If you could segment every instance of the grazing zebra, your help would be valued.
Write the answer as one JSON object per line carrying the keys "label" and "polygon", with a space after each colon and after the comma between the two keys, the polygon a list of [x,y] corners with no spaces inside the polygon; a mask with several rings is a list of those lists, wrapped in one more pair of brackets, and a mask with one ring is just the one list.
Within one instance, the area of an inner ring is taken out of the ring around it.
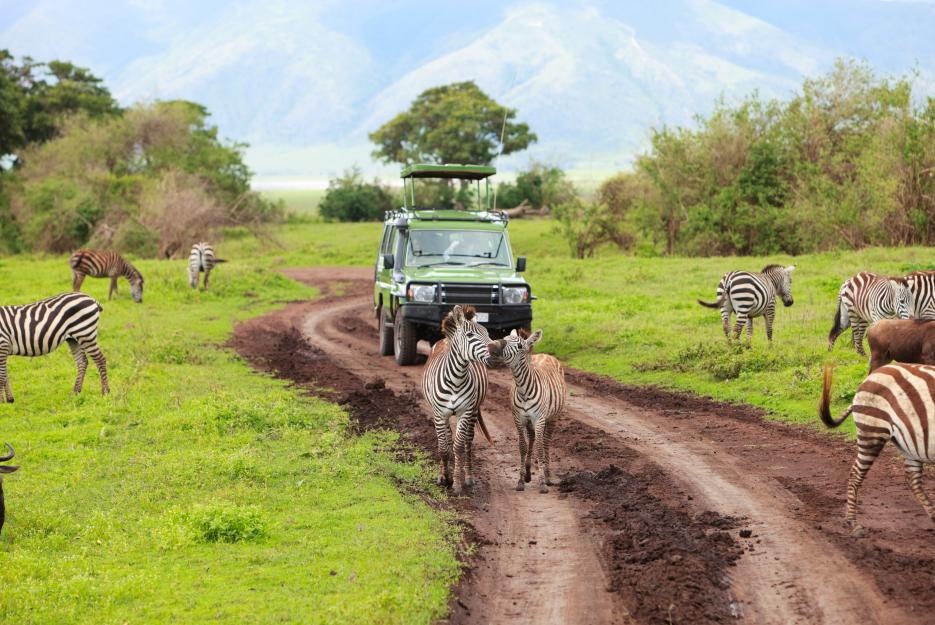
{"label": "grazing zebra", "polygon": [[849,408],[836,420],[832,418],[829,410],[832,376],[831,366],[825,366],[823,387],[819,408],[821,421],[829,428],[837,427],[853,412],[858,437],[857,442],[858,453],[850,473],[847,491],[846,521],[858,534],[861,530],[856,520],[859,489],[873,463],[881,452],[887,441],[892,440],[904,457],[905,470],[911,490],[931,520],[935,523],[935,509],[922,488],[922,464],[935,462],[935,373],[935,367],[915,364],[896,363],[877,368],[860,385]]}
{"label": "grazing zebra", "polygon": [[523,330],[519,336],[515,330],[499,342],[502,347],[497,361],[506,364],[511,370],[514,382],[512,394],[512,411],[519,438],[520,462],[520,476],[515,489],[522,492],[525,482],[531,481],[531,461],[534,452],[540,468],[539,493],[549,493],[548,485],[554,484],[550,479],[549,444],[555,424],[564,407],[567,393],[562,365],[555,357],[545,354],[532,354],[532,347],[542,338],[542,331],[538,330],[530,336]]}
{"label": "grazing zebra", "polygon": [[913,300],[913,312],[915,317],[919,319],[935,319],[935,271],[917,271],[904,276]]}
{"label": "grazing zebra", "polygon": [[843,283],[839,290],[838,303],[834,318],[833,326],[828,336],[829,352],[833,347],[836,339],[848,327],[852,327],[852,342],[858,354],[866,355],[863,346],[863,340],[867,327],[882,319],[891,318],[907,319],[912,316],[912,296],[906,279],[881,276],[868,272],[860,272]]}
{"label": "grazing zebra", "polygon": [[70,265],[73,271],[73,291],[80,291],[81,284],[87,275],[97,278],[110,277],[110,285],[108,300],[117,292],[117,281],[120,276],[126,277],[131,286],[131,297],[137,303],[142,303],[143,285],[143,277],[137,269],[115,252],[107,251],[81,249],[75,252],[70,259]]}
{"label": "grazing zebra", "polygon": [[764,316],[768,341],[772,341],[772,326],[775,314],[775,298],[778,293],[786,307],[790,306],[794,303],[791,291],[791,273],[795,268],[795,264],[788,267],[772,264],[767,266],[759,273],[740,271],[729,272],[722,277],[717,288],[717,301],[713,303],[697,300],[703,306],[711,308],[720,308],[725,336],[730,340],[730,316],[732,312],[736,313],[736,323],[734,331],[734,340],[739,339],[743,326],[747,327],[748,341],[752,341],[753,317]]}
{"label": "grazing zebra", "polygon": [[[480,407],[486,394],[487,380],[486,365],[489,361],[490,355],[499,345],[490,341],[488,331],[474,320],[474,308],[457,306],[444,318],[441,329],[445,339],[435,345],[424,369],[422,381],[423,394],[432,411],[441,462],[441,473],[438,479],[440,485],[453,485],[453,494],[460,495],[463,486],[472,486],[474,482],[472,471],[472,445],[475,421],[479,422],[485,435],[490,440],[480,412]],[[450,425],[451,416],[456,418],[453,446]],[[454,481],[449,467],[454,454]]]}
{"label": "grazing zebra", "polygon": [[93,360],[100,374],[103,395],[109,392],[105,358],[97,343],[97,331],[101,308],[97,301],[85,294],[70,292],[51,297],[31,304],[8,306],[0,306],[0,384],[6,403],[14,401],[7,370],[7,360],[9,355],[39,356],[51,353],[63,342],[67,342],[77,366],[77,376],[74,388],[75,393],[81,393],[89,357]]}
{"label": "grazing zebra", "polygon": [[193,245],[191,251],[189,261],[189,286],[194,289],[198,287],[199,277],[199,272],[204,272],[204,289],[208,288],[209,274],[216,264],[226,262],[225,259],[216,258],[213,247],[207,242],[200,242]]}
{"label": "grazing zebra", "polygon": [[[5,508],[2,484],[2,474],[14,472],[19,469],[19,466],[6,465],[0,465],[0,532],[4,524],[5,516]],[[11,460],[15,454],[13,447],[8,443],[4,443],[10,452],[4,456],[0,456],[0,462],[5,462]]]}

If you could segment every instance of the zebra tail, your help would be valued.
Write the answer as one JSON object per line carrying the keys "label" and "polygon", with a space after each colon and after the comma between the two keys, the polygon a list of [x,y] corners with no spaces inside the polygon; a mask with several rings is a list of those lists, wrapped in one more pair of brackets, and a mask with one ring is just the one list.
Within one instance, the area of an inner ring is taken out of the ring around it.
{"label": "zebra tail", "polygon": [[214,263],[224,263],[229,262],[225,259],[219,258],[214,258]]}
{"label": "zebra tail", "polygon": [[83,253],[74,253],[69,260],[69,264],[73,270],[79,266],[84,255]]}
{"label": "zebra tail", "polygon": [[819,415],[823,424],[829,428],[835,428],[842,424],[847,417],[851,414],[854,406],[851,406],[836,420],[831,417],[830,408],[830,400],[833,368],[830,364],[826,364],[824,368],[822,393],[819,405]]}
{"label": "zebra tail", "polygon": [[697,302],[702,306],[710,308],[720,308],[723,302],[723,300],[719,298],[716,302],[712,303],[703,301],[704,300],[698,299]]}
{"label": "zebra tail", "polygon": [[478,411],[477,416],[477,421],[485,437],[490,444],[494,443],[488,431],[480,411]]}
{"label": "zebra tail", "polygon": [[839,296],[837,306],[834,316],[833,326],[828,335],[829,345],[830,350],[836,339],[846,328],[843,318],[845,311],[841,298]]}

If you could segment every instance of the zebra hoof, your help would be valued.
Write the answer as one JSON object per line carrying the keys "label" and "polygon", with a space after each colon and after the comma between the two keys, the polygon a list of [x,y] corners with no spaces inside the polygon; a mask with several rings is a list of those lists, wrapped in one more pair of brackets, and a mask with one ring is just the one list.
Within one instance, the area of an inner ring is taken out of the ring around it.
{"label": "zebra hoof", "polygon": [[447,478],[443,475],[440,475],[436,480],[436,484],[444,487],[451,486],[451,480]]}
{"label": "zebra hoof", "polygon": [[549,488],[544,484],[540,484],[539,489],[539,493],[545,494],[549,492]]}
{"label": "zebra hoof", "polygon": [[524,474],[523,476],[523,480],[527,483],[531,482],[531,472],[527,470]]}
{"label": "zebra hoof", "polygon": [[455,486],[457,487],[452,488],[452,496],[457,497],[461,497],[462,495],[462,487],[460,486]]}
{"label": "zebra hoof", "polygon": [[464,486],[468,487],[472,487],[475,485],[475,481],[473,477],[469,477],[464,480]]}
{"label": "zebra hoof", "polygon": [[850,532],[850,536],[854,538],[862,538],[866,536],[868,532],[866,528],[855,524],[852,528]]}
{"label": "zebra hoof", "polygon": [[524,491],[525,487],[525,483],[522,479],[517,482],[517,484],[515,488],[516,491]]}

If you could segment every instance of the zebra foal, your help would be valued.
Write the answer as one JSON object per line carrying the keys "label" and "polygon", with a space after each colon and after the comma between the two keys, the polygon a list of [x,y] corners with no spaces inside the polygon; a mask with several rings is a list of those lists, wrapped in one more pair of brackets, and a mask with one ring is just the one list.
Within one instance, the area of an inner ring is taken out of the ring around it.
{"label": "zebra foal", "polygon": [[932,521],[935,522],[935,509],[922,487],[922,464],[935,462],[935,372],[935,367],[915,364],[896,363],[877,368],[860,385],[849,408],[835,420],[830,413],[830,401],[833,370],[830,366],[825,366],[822,392],[819,407],[820,420],[830,429],[838,426],[852,413],[858,433],[857,444],[858,454],[850,472],[847,490],[846,521],[858,535],[861,529],[856,520],[859,489],[869,470],[887,442],[891,440],[903,455],[907,479],[912,492]]}
{"label": "zebra foal", "polygon": [[[498,345],[490,341],[487,329],[474,320],[475,309],[456,305],[442,322],[443,340],[435,344],[423,371],[422,386],[423,395],[432,412],[441,462],[441,472],[437,482],[441,485],[453,485],[453,494],[460,495],[464,486],[473,486],[472,459],[472,445],[475,423],[479,423],[484,434],[490,440],[480,410],[487,388],[487,366],[492,352],[496,353]],[[450,421],[455,417],[455,431],[453,442]]]}
{"label": "zebra foal", "polygon": [[143,277],[137,269],[116,252],[82,249],[75,252],[70,258],[69,262],[73,272],[73,291],[79,291],[86,276],[98,278],[110,277],[110,288],[108,294],[108,301],[117,291],[117,282],[119,277],[124,277],[130,282],[132,299],[137,303],[142,303],[143,285]]}
{"label": "zebra foal", "polygon": [[216,264],[225,262],[227,261],[216,257],[213,247],[207,242],[200,242],[193,245],[190,253],[189,262],[189,285],[193,289],[198,287],[200,273],[204,272],[204,290],[208,288],[209,275]]}
{"label": "zebra foal", "polygon": [[829,352],[833,347],[836,339],[848,327],[852,327],[852,342],[858,354],[866,355],[863,346],[863,340],[868,326],[882,319],[900,318],[905,319],[913,316],[913,298],[907,279],[881,276],[868,272],[860,272],[843,283],[839,290],[838,303],[832,328],[828,335]]}
{"label": "zebra foal", "polygon": [[519,492],[525,489],[525,482],[531,481],[531,461],[534,452],[540,468],[539,493],[549,493],[548,485],[555,485],[550,479],[549,444],[554,427],[564,408],[567,392],[562,365],[555,357],[545,354],[532,354],[532,347],[542,338],[542,331],[538,330],[531,335],[522,330],[520,335],[514,330],[506,337],[498,341],[502,346],[498,360],[510,368],[514,382],[512,393],[512,412],[519,439],[520,463],[520,475],[516,487]]}
{"label": "zebra foal", "polygon": [[764,316],[768,341],[772,342],[772,327],[775,315],[775,305],[776,295],[780,296],[785,306],[791,306],[793,302],[791,287],[791,272],[795,269],[795,265],[784,267],[774,264],[766,266],[761,272],[732,271],[723,276],[717,287],[717,301],[713,303],[697,300],[700,305],[711,308],[720,308],[724,333],[730,341],[730,315],[736,313],[736,322],[734,330],[734,340],[738,340],[745,324],[747,329],[748,342],[752,342],[753,317]]}
{"label": "zebra foal", "polygon": [[74,393],[81,393],[89,356],[93,360],[100,374],[103,395],[109,392],[105,358],[97,343],[98,324],[102,308],[92,297],[74,292],[57,295],[31,304],[10,306],[0,306],[0,385],[5,401],[9,403],[14,401],[7,370],[7,360],[10,355],[37,356],[50,353],[60,346],[62,342],[67,342],[77,366],[77,376],[74,387]]}

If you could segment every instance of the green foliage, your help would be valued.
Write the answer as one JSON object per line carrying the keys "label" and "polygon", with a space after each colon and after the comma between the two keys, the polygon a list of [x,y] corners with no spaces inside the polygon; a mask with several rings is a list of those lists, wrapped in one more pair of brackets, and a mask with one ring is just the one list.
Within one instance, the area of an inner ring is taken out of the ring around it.
{"label": "green foliage", "polygon": [[467,81],[428,89],[419,95],[407,111],[401,113],[368,136],[377,147],[372,156],[388,163],[410,164],[421,162],[489,165],[497,154],[503,129],[503,155],[523,150],[538,139],[526,123],[515,123],[516,110],[504,107],[493,100],[472,81]]}
{"label": "green foliage", "polygon": [[518,174],[515,183],[506,183],[499,185],[497,192],[497,205],[504,207],[515,207],[525,202],[535,209],[549,208],[572,201],[576,194],[574,187],[560,168],[539,163],[533,163],[528,169]]}
{"label": "green foliage", "polygon": [[[101,397],[97,373],[91,365],[82,395],[72,395],[75,366],[67,348],[40,358],[11,357],[8,365],[17,403],[0,405],[4,439],[15,445],[20,471],[4,478],[7,517],[0,540],[0,621],[7,623],[57,624],[142,622],[149,623],[430,623],[447,610],[448,589],[460,570],[453,551],[458,540],[456,524],[415,496],[400,493],[399,483],[428,484],[431,479],[427,465],[396,460],[397,435],[380,431],[356,437],[343,410],[298,391],[286,382],[258,374],[223,345],[235,324],[285,302],[313,297],[314,293],[268,268],[278,259],[258,252],[248,258],[224,249],[228,262],[215,270],[210,291],[192,291],[186,284],[186,261],[141,260],[136,265],[146,277],[146,304],[134,305],[125,292],[107,302],[108,280],[85,280],[84,289],[104,304],[99,341],[108,361],[112,393]],[[4,304],[28,302],[70,287],[67,258],[4,257],[0,261],[4,276]],[[252,242],[267,251],[268,242]]]}
{"label": "green foliage", "polygon": [[348,170],[340,177],[330,181],[328,189],[318,207],[320,216],[329,221],[369,221],[382,220],[384,213],[393,209],[393,194],[376,180],[370,183],[365,182],[358,166]]}

